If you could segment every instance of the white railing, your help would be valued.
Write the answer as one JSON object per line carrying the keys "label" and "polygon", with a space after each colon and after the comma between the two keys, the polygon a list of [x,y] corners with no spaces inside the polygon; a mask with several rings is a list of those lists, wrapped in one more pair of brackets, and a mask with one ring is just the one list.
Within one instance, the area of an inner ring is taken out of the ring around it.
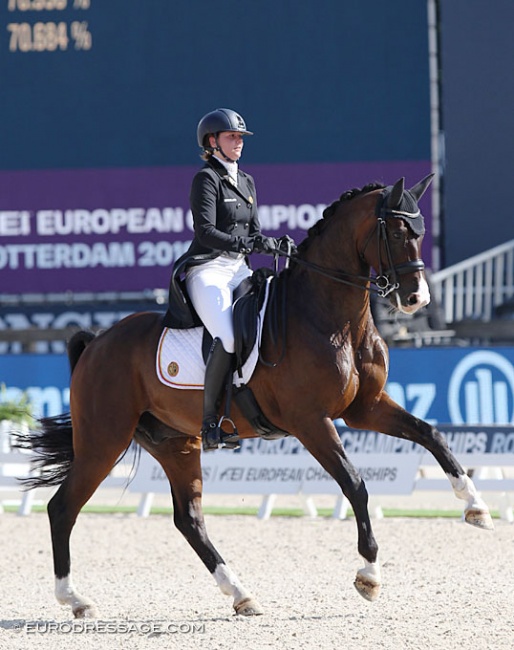
{"label": "white railing", "polygon": [[475,319],[488,322],[494,317],[494,309],[514,296],[514,240],[505,243],[450,267],[434,273],[430,278],[435,299],[443,306],[446,323],[453,323],[466,319]]}

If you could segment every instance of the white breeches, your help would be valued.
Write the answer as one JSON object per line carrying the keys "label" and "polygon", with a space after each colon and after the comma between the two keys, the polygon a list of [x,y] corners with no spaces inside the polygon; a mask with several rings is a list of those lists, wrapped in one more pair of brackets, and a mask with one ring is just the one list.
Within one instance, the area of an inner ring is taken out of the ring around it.
{"label": "white breeches", "polygon": [[209,260],[197,266],[191,267],[186,274],[186,284],[189,295],[198,315],[213,338],[219,337],[227,353],[233,353],[235,349],[232,315],[233,292],[243,279],[250,276],[252,272],[247,265],[243,256],[235,259],[223,254],[213,260]]}

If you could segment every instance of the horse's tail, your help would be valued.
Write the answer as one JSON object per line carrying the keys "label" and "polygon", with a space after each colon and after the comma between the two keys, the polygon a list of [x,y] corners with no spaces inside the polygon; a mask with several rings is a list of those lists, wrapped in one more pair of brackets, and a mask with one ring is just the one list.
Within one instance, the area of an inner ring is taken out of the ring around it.
{"label": "horse's tail", "polygon": [[74,457],[72,437],[72,427],[70,414],[64,414],[57,416],[39,419],[39,427],[27,434],[15,434],[15,447],[32,452],[31,466],[32,470],[31,476],[19,479],[25,489],[31,489],[39,487],[48,487],[58,485],[65,479],[70,469]]}
{"label": "horse's tail", "polygon": [[96,337],[94,333],[82,330],[75,333],[68,342],[67,349],[68,357],[72,374],[81,355],[89,343]]}
{"label": "horse's tail", "polygon": [[[33,471],[31,476],[20,480],[26,489],[32,489],[38,487],[48,487],[58,485],[66,478],[74,458],[71,414],[67,413],[56,416],[41,418],[37,430],[31,431],[27,434],[20,433],[15,435],[15,447],[32,452],[34,456],[31,462]],[[94,334],[84,331],[79,331],[72,336],[67,347],[69,361],[72,373],[81,355],[89,343],[95,338]]]}

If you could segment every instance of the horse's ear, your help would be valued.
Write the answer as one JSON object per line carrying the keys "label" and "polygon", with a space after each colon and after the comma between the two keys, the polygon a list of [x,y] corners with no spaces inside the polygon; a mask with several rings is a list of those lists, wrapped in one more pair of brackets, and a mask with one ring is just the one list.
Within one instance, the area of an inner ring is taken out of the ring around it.
{"label": "horse's ear", "polygon": [[435,174],[431,173],[424,178],[409,190],[416,200],[418,202],[430,184]]}
{"label": "horse's ear", "polygon": [[404,186],[405,178],[401,178],[396,182],[391,191],[388,198],[387,203],[389,208],[395,208],[399,206],[402,200],[404,190]]}

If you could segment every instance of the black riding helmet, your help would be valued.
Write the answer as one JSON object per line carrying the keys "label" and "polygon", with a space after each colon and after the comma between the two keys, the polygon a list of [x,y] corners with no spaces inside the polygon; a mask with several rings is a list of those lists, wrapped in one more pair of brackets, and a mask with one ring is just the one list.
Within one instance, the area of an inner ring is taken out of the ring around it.
{"label": "black riding helmet", "polygon": [[212,153],[214,149],[207,144],[207,137],[211,134],[216,135],[221,132],[237,132],[246,135],[253,135],[253,133],[247,130],[245,122],[241,115],[230,109],[220,108],[205,115],[200,121],[197,128],[197,137],[198,145],[207,152]]}

